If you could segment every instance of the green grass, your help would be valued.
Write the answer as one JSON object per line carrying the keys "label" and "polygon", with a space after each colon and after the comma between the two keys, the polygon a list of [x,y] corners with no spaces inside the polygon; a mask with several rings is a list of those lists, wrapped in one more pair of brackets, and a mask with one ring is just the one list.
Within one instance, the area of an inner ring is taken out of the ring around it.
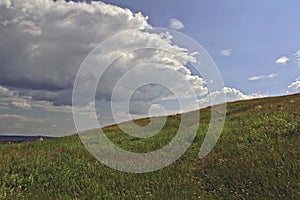
{"label": "green grass", "polygon": [[[210,112],[209,108],[201,110],[201,118],[197,136],[187,152],[178,160],[169,166],[157,171],[144,174],[135,174],[120,172],[105,166],[90,155],[81,143],[78,136],[71,136],[53,140],[39,141],[17,144],[0,144],[0,199],[200,199],[300,199],[300,94],[296,95],[237,102],[229,104],[225,125],[221,136],[212,152],[202,160],[198,159],[198,152],[208,127]],[[152,138],[138,139],[125,135],[115,126],[106,127],[105,133],[116,144],[125,149],[137,152],[148,152],[160,148],[170,141],[175,134],[180,120],[180,115],[168,117],[165,127],[161,132]],[[145,125],[149,122],[147,118],[136,122],[141,125]],[[191,126],[197,123],[191,119]]]}

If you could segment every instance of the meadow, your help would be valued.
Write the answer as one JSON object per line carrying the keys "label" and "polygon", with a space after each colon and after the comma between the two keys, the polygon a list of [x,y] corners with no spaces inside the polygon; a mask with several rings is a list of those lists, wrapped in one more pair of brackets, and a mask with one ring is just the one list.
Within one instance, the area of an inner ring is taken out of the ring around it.
{"label": "meadow", "polygon": [[[201,117],[197,135],[193,143],[185,154],[173,164],[154,172],[138,174],[117,171],[106,166],[90,155],[81,142],[79,136],[75,135],[51,140],[25,142],[16,144],[0,144],[0,199],[300,199],[300,94],[294,95],[234,102],[228,104],[226,121],[221,136],[212,152],[203,159],[198,159],[198,152],[207,130],[210,117],[210,108],[200,110]],[[126,135],[116,126],[109,126],[104,129],[107,136],[116,144],[122,148],[136,152],[148,152],[160,148],[169,142],[175,136],[180,120],[180,115],[168,116],[164,129],[154,137],[143,139],[138,139]],[[148,123],[148,119],[136,120],[137,124],[144,125]]]}

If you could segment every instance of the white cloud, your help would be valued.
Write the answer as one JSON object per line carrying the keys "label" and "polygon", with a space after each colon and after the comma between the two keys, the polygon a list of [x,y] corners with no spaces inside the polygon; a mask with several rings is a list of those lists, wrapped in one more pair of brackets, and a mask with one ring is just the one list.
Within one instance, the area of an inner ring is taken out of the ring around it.
{"label": "white cloud", "polygon": [[55,113],[66,113],[71,114],[72,112],[72,107],[67,105],[56,105],[58,106],[53,105],[53,103],[49,101],[39,100],[32,99],[32,93],[30,93],[26,96],[22,95],[22,91],[18,90],[13,91],[8,89],[1,86],[0,87],[0,109],[9,109],[11,106],[24,109],[25,110],[27,110],[31,108],[39,109],[45,111]]}
{"label": "white cloud", "polygon": [[31,108],[31,105],[26,101],[14,101],[10,103],[12,104],[10,105],[13,105],[15,107],[27,110]]}
{"label": "white cloud", "polygon": [[252,76],[247,79],[251,81],[252,81],[265,79],[265,76],[263,75],[260,75],[256,76]]}
{"label": "white cloud", "polygon": [[4,102],[0,102],[0,110],[6,110],[10,107],[8,107],[8,103]]}
{"label": "white cloud", "polygon": [[20,122],[34,122],[41,123],[45,121],[41,119],[27,117],[22,115],[14,114],[0,114],[0,118],[1,122],[3,120],[16,120]]}
{"label": "white cloud", "polygon": [[31,102],[33,108],[37,108],[48,112],[59,113],[64,113],[71,114],[72,112],[72,107],[68,105],[62,105],[56,106],[51,103],[52,102],[46,101],[35,101]]}
{"label": "white cloud", "polygon": [[21,115],[11,114],[0,114],[0,119],[17,119],[21,121],[26,121],[26,117]]}
{"label": "white cloud", "polygon": [[14,94],[14,92],[9,90],[10,89],[0,86],[0,95],[3,96],[13,96]]}
{"label": "white cloud", "polygon": [[267,75],[267,78],[273,78],[278,76],[278,74],[276,74],[272,73],[272,74]]}
{"label": "white cloud", "polygon": [[276,61],[276,64],[281,65],[286,65],[286,63],[290,60],[287,56],[283,56],[281,57],[277,59],[276,59],[275,63]]}
{"label": "white cloud", "polygon": [[18,114],[0,114],[0,121],[1,133],[4,134],[18,134],[16,135],[25,134],[32,135],[37,134],[41,134],[41,132],[32,127],[42,126],[45,122],[44,119],[33,117],[26,116]]}
{"label": "white cloud", "polygon": [[240,91],[240,90],[233,88],[228,87],[224,87],[221,91],[217,91],[213,92],[208,96],[198,101],[200,107],[203,107],[210,106],[211,99],[215,99],[213,100],[217,103],[225,103],[217,100],[220,99],[222,99],[223,94],[224,95],[226,96],[226,100],[227,102],[231,102],[240,100],[244,100],[258,98],[262,98],[267,96],[265,95],[256,93],[250,94],[245,94]]}
{"label": "white cloud", "polygon": [[20,90],[13,90],[15,91],[9,90],[9,89],[2,86],[0,86],[0,109],[8,109],[9,105],[26,110],[33,108],[37,108],[45,111],[52,112],[68,113],[72,113],[72,109],[71,106],[65,105],[56,105],[58,106],[53,105],[53,103],[49,101],[39,100],[32,99],[32,93],[30,93],[24,96]]}
{"label": "white cloud", "polygon": [[300,66],[300,50],[299,50],[293,55],[295,56],[297,60],[298,66]]}
{"label": "white cloud", "polygon": [[266,95],[254,93],[250,94],[245,94],[240,91],[240,90],[233,88],[228,87],[224,87],[221,91],[214,92],[210,95],[212,99],[213,98],[218,98],[216,97],[222,93],[226,95],[226,98],[229,103],[230,102],[240,100],[244,100],[257,98],[261,98],[266,96]]}
{"label": "white cloud", "polygon": [[231,55],[232,53],[232,49],[224,49],[220,51],[220,55],[223,56],[225,56],[226,57]]}
{"label": "white cloud", "polygon": [[11,0],[1,0],[0,2],[0,6],[3,5],[7,8],[10,8],[11,4]]}
{"label": "white cloud", "polygon": [[278,74],[276,74],[272,73],[272,74],[265,75],[261,75],[253,76],[249,77],[248,80],[253,81],[259,80],[268,79],[274,78],[278,76]]}
{"label": "white cloud", "polygon": [[173,18],[169,20],[169,27],[176,30],[180,30],[184,28],[184,24],[179,20],[175,18]]}
{"label": "white cloud", "polygon": [[[185,65],[189,62],[194,63],[196,60],[194,52],[190,53],[185,49],[170,44],[171,35],[167,33],[163,34],[150,34],[145,32],[135,31],[131,31],[123,38],[116,38],[112,43],[118,43],[118,51],[114,50],[114,45],[108,44],[105,50],[94,51],[91,55],[98,62],[102,64],[121,53],[122,56],[115,60],[104,73],[100,81],[96,96],[100,99],[103,98],[108,101],[111,101],[112,93],[114,90],[114,97],[113,102],[118,104],[118,108],[117,113],[126,113],[128,105],[126,98],[127,94],[134,92],[130,103],[134,105],[130,111],[129,109],[130,114],[135,114],[142,115],[147,114],[152,105],[157,101],[174,98],[171,92],[156,85],[147,85],[136,90],[136,86],[141,86],[148,82],[153,82],[163,83],[177,95],[181,97],[189,98],[194,95],[193,90],[198,95],[203,95],[207,94],[208,90],[203,79],[192,74],[190,70]],[[80,87],[83,87],[79,97],[86,97],[92,88],[93,83],[90,81],[99,71],[97,67],[92,67],[80,80]],[[152,49],[139,49],[139,44],[152,44],[158,48]],[[128,53],[125,49],[128,49],[128,40],[133,42],[129,45],[134,49],[140,50]],[[108,120],[108,116],[102,115],[100,121]],[[118,116],[117,121],[121,121]],[[90,66],[93,66],[91,61]]]}
{"label": "white cloud", "polygon": [[291,83],[288,87],[287,93],[292,94],[292,93],[296,93],[300,92],[300,75],[299,77],[295,79],[295,81]]}

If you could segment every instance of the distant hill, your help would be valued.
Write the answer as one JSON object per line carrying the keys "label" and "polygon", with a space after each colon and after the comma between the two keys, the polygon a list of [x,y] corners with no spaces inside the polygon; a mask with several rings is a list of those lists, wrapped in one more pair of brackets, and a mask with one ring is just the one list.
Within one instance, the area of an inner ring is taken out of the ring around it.
{"label": "distant hill", "polygon": [[[203,159],[198,158],[199,149],[207,131],[210,118],[210,108],[202,109],[200,113],[201,117],[196,138],[193,143],[184,155],[171,165],[154,172],[143,174],[124,173],[107,167],[90,155],[77,135],[49,140],[28,142],[16,144],[0,144],[0,199],[131,199],[287,199],[300,199],[300,94],[295,95],[258,99],[229,103],[226,120],[222,134],[212,152]],[[124,133],[115,125],[104,128],[105,134],[118,146],[129,151],[138,152],[150,152],[165,146],[176,134],[180,120],[180,115],[167,117],[165,127],[155,136],[148,138],[135,138]],[[144,125],[148,123],[149,119],[136,120],[137,124]],[[199,122],[190,117],[190,126],[195,126]]]}
{"label": "distant hill", "polygon": [[24,136],[8,135],[0,135],[0,143],[17,143],[29,141],[36,140],[53,139],[57,137],[41,136]]}

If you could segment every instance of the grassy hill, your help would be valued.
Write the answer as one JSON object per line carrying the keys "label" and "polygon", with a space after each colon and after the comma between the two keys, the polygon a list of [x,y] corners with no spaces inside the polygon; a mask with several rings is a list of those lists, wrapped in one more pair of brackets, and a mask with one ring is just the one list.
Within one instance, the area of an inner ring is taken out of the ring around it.
{"label": "grassy hill", "polygon": [[[135,174],[120,172],[109,168],[102,164],[90,155],[81,143],[77,135],[52,140],[36,141],[17,144],[0,144],[0,199],[132,199],[286,199],[300,199],[300,94],[296,95],[235,102],[229,104],[225,125],[221,136],[212,152],[201,161],[198,157],[198,152],[208,127],[210,112],[209,108],[201,110],[201,118],[198,133],[193,143],[186,153],[173,164],[158,171],[144,174]],[[124,135],[116,126],[106,127],[105,132],[109,138],[122,148],[138,152],[149,152],[165,145],[176,133],[180,117],[180,115],[168,117],[165,127],[161,132],[152,138],[138,139]],[[142,125],[148,123],[147,118],[136,122]]]}

